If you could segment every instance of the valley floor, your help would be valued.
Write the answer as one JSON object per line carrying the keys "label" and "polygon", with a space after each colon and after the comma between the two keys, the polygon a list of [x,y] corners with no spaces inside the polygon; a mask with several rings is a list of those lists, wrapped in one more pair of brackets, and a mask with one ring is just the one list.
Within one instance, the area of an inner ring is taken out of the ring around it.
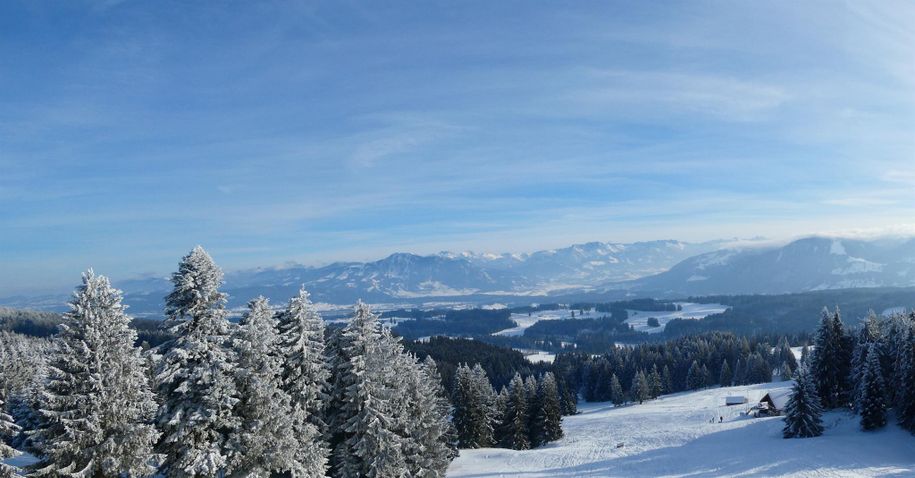
{"label": "valley floor", "polygon": [[[788,382],[739,387],[719,388],[669,395],[643,404],[615,408],[609,403],[582,404],[579,415],[564,418],[565,438],[535,450],[518,451],[501,449],[462,450],[447,472],[451,478],[544,477],[656,477],[779,476],[811,477],[915,476],[915,437],[892,424],[877,432],[861,432],[856,417],[846,412],[830,412],[824,416],[825,434],[819,438],[785,440],[781,437],[782,417],[748,418],[741,414],[768,391],[791,386]],[[747,406],[723,407],[724,397],[729,395],[745,395],[751,400]]]}

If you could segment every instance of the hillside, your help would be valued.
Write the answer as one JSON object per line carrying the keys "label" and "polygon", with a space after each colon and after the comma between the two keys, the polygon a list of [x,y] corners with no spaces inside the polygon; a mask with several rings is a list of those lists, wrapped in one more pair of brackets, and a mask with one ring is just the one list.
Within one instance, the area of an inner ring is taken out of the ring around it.
{"label": "hillside", "polygon": [[[565,438],[538,449],[522,451],[499,449],[464,450],[448,470],[450,478],[542,477],[733,476],[857,477],[862,476],[915,476],[915,437],[892,424],[881,431],[866,433],[859,431],[856,417],[843,412],[828,412],[823,418],[828,430],[820,438],[786,440],[781,437],[782,418],[747,418],[739,414],[748,407],[722,407],[725,395],[746,394],[754,402],[769,390],[786,388],[789,382],[711,389],[665,396],[645,404],[614,408],[610,403],[593,403],[580,405],[581,414],[564,418]],[[718,416],[725,416],[724,423],[718,423]]]}
{"label": "hillside", "polygon": [[710,294],[776,294],[816,290],[870,287],[903,287],[915,285],[915,240],[860,240],[819,237],[809,237],[776,247],[755,247],[714,251],[686,259],[665,272],[617,286],[624,288],[655,292],[661,294],[705,295]]}

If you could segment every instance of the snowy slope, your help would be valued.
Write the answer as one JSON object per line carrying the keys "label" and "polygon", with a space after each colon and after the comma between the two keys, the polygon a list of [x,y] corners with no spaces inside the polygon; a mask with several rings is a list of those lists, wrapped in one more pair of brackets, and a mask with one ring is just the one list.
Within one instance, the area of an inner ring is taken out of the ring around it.
{"label": "snowy slope", "polygon": [[[833,412],[824,416],[827,432],[820,438],[786,440],[781,437],[782,419],[778,417],[753,419],[739,416],[748,406],[723,407],[725,395],[747,394],[753,404],[767,391],[789,387],[789,382],[744,387],[721,388],[670,395],[644,404],[615,408],[609,403],[583,404],[579,415],[564,418],[565,437],[559,441],[534,450],[520,451],[497,449],[462,450],[449,469],[448,476],[453,478],[540,477],[632,477],[793,476],[800,477],[915,476],[915,437],[892,424],[882,431],[867,433],[859,431],[856,417],[843,412]],[[725,418],[724,423],[716,423],[722,414]]]}

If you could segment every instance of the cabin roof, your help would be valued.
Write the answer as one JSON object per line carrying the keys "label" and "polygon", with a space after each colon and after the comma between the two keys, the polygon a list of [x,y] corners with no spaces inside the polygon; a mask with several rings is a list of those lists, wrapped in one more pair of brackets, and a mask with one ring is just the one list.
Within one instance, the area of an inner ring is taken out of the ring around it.
{"label": "cabin roof", "polygon": [[778,410],[782,410],[786,405],[791,393],[791,389],[787,388],[784,389],[774,390],[767,393],[760,401],[768,401],[772,403],[774,407]]}

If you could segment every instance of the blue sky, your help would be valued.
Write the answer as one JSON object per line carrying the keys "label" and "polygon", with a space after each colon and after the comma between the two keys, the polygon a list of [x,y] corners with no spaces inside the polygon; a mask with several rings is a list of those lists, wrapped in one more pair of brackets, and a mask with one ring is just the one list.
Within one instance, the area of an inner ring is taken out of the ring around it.
{"label": "blue sky", "polygon": [[626,241],[663,238],[782,237],[843,230],[897,230],[915,222],[915,6],[909,2],[373,2],[271,2],[7,1],[0,8],[0,295],[55,289],[78,282],[80,271],[90,266],[115,278],[172,271],[179,257],[199,242],[227,269],[295,261],[318,264],[340,259],[373,259],[394,251],[431,252],[442,250],[526,251],[592,240]]}

